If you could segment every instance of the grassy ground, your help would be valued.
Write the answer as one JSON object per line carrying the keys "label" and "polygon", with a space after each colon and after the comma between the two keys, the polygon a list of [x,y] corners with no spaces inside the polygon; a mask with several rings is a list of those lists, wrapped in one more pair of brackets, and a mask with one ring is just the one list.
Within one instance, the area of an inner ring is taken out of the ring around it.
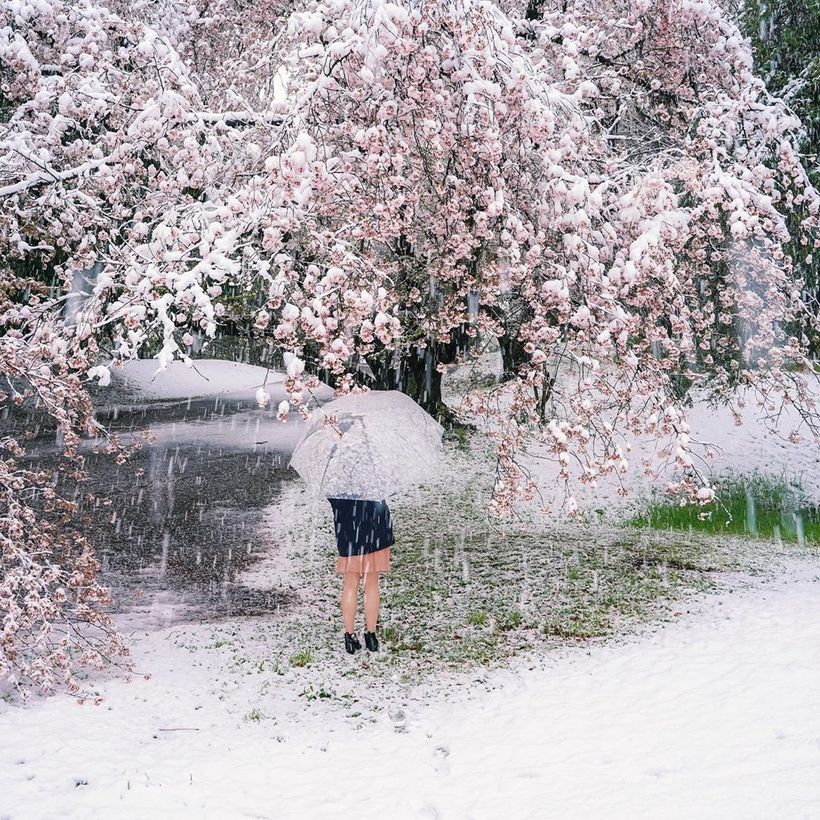
{"label": "grassy ground", "polygon": [[684,595],[707,590],[720,581],[721,572],[756,569],[761,555],[745,541],[679,533],[637,532],[622,528],[556,526],[543,532],[514,527],[500,532],[488,526],[470,491],[413,509],[396,511],[403,538],[395,551],[394,570],[386,581],[382,632],[391,649],[392,662],[400,666],[417,665],[422,657],[430,664],[494,663],[522,650],[559,642],[605,636],[651,617],[668,615]]}
{"label": "grassy ground", "polygon": [[[411,680],[436,669],[498,664],[521,651],[610,635],[652,618],[669,617],[688,595],[715,587],[729,572],[758,572],[791,547],[727,535],[609,526],[581,526],[553,523],[545,527],[494,527],[486,518],[484,502],[489,489],[486,472],[472,456],[453,451],[461,478],[411,501],[392,505],[397,542],[393,552],[393,568],[383,581],[380,631],[385,651],[378,656],[378,667]],[[328,626],[314,633],[311,649],[318,659],[328,644],[337,652],[339,642],[338,579],[333,575],[334,551],[329,522],[321,533],[301,571],[302,588],[323,590],[314,613]]]}
{"label": "grassy ground", "polygon": [[704,506],[681,506],[670,501],[656,500],[649,503],[643,511],[626,522],[634,527],[735,535],[796,543],[820,544],[820,508],[808,502],[799,484],[786,482],[783,478],[761,475],[752,475],[747,477],[727,476],[717,482],[717,501]]}
{"label": "grassy ground", "polygon": [[[774,572],[781,557],[818,554],[818,547],[696,531],[639,529],[627,526],[550,524],[495,527],[486,519],[484,508],[491,472],[478,456],[450,444],[448,466],[436,485],[391,506],[397,539],[391,572],[382,581],[381,653],[345,655],[338,602],[340,582],[335,573],[335,546],[328,509],[307,503],[297,487],[289,487],[294,507],[271,525],[272,550],[281,550],[290,577],[288,599],[298,601],[273,618],[214,623],[204,648],[219,655],[236,674],[258,676],[261,700],[287,686],[307,709],[340,707],[355,721],[367,720],[383,709],[400,711],[406,699],[437,688],[417,685],[433,681],[440,688],[450,673],[474,686],[486,668],[505,664],[515,655],[627,633],[647,621],[669,619],[685,609],[693,595],[738,580],[738,574]],[[192,637],[181,633],[174,640],[193,650]],[[260,719],[251,708],[247,720]],[[202,635],[194,643],[202,649]]]}

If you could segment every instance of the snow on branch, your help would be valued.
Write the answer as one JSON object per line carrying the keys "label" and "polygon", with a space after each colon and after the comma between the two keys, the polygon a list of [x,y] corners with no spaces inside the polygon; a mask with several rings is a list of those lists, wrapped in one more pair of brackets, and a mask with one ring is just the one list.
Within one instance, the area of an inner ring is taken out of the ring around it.
{"label": "snow on branch", "polygon": [[[84,176],[92,171],[108,166],[114,165],[122,161],[119,157],[122,152],[118,152],[98,159],[89,160],[73,168],[58,171],[48,167],[34,173],[14,183],[0,188],[0,199],[4,199],[44,185],[62,182]],[[31,162],[36,163],[35,159],[22,155]]]}
{"label": "snow on branch", "polygon": [[230,127],[238,127],[258,125],[282,125],[286,118],[280,113],[269,112],[235,111],[215,112],[201,111],[185,115],[188,121],[205,123],[215,125],[224,125]]}

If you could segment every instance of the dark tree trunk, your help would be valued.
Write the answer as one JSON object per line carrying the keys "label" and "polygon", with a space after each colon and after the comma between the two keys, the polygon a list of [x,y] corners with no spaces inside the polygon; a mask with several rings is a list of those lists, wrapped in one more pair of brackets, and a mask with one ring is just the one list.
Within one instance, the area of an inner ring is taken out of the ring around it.
{"label": "dark tree trunk", "polygon": [[372,386],[376,389],[398,390],[408,395],[443,425],[448,426],[459,424],[457,416],[442,400],[442,375],[436,367],[440,364],[452,364],[460,351],[465,350],[472,340],[466,334],[466,328],[458,328],[453,331],[451,341],[446,343],[434,342],[423,348],[414,347],[399,354],[384,350],[367,357],[367,362],[373,372]]}
{"label": "dark tree trunk", "polygon": [[507,381],[515,377],[518,373],[518,369],[527,359],[527,355],[520,341],[515,336],[505,335],[499,339],[500,348],[502,359],[502,381]]}
{"label": "dark tree trunk", "polygon": [[491,307],[487,309],[491,316],[500,323],[503,333],[498,339],[502,360],[502,370],[501,381],[508,381],[518,375],[519,369],[529,358],[518,336],[521,326],[528,314],[524,306],[516,305],[515,310],[502,310],[496,307]]}

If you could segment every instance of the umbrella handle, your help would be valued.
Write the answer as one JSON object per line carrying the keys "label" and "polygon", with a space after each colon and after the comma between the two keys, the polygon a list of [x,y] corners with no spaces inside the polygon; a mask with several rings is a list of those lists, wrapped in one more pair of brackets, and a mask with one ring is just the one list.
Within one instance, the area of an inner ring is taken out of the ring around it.
{"label": "umbrella handle", "polygon": [[338,445],[334,443],[334,447],[326,460],[325,466],[321,481],[319,483],[319,489],[323,486],[327,471],[331,461],[332,456],[336,452]]}

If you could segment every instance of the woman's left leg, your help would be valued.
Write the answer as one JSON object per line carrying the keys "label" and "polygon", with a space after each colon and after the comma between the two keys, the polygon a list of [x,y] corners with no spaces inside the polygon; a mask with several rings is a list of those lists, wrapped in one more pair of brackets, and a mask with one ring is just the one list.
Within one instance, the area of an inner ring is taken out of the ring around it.
{"label": "woman's left leg", "polygon": [[366,627],[367,632],[375,632],[379,614],[380,604],[379,573],[375,571],[371,571],[364,574],[364,604]]}

